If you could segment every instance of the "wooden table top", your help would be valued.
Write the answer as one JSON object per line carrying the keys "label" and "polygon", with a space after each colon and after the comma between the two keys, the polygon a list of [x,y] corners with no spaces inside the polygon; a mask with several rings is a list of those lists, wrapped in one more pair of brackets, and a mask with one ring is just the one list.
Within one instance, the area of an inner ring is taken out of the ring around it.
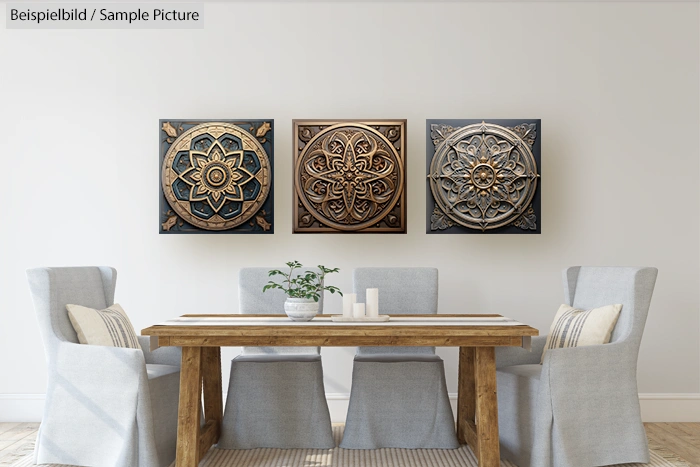
{"label": "wooden table top", "polygon": [[389,322],[333,322],[330,315],[319,315],[312,320],[304,322],[292,321],[284,315],[201,314],[203,315],[187,315],[143,329],[140,334],[159,338],[159,345],[198,346],[228,346],[251,345],[276,346],[353,346],[361,345],[382,346],[493,346],[497,345],[520,346],[523,338],[539,335],[538,330],[527,325],[499,315],[491,314],[474,315],[470,314],[392,315]]}

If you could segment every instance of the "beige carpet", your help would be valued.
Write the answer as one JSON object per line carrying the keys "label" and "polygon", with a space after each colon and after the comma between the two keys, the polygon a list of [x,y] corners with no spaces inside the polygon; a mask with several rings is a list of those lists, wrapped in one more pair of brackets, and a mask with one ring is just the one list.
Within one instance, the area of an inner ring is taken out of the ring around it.
{"label": "beige carpet", "polygon": [[[330,450],[298,449],[283,450],[278,449],[230,450],[211,449],[200,464],[200,467],[477,467],[477,462],[471,450],[465,446],[455,450],[418,450],[396,449],[360,450],[348,450],[337,448]],[[689,465],[673,454],[658,446],[651,446],[650,454],[651,458],[650,464],[623,464],[628,467],[689,467]],[[33,466],[30,446],[10,467],[24,467]],[[334,437],[337,445],[342,437],[343,425],[333,427]],[[501,467],[518,467],[509,462],[502,461]],[[44,464],[48,467],[62,467],[55,464]]]}

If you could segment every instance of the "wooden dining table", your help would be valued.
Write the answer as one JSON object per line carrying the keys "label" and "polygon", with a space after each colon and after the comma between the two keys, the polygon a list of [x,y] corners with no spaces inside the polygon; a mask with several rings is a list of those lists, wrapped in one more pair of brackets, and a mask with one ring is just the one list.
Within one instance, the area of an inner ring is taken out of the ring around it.
{"label": "wooden dining table", "polygon": [[[499,346],[529,346],[531,336],[538,336],[538,329],[496,314],[391,315],[388,322],[336,322],[328,315],[320,315],[307,322],[292,321],[284,315],[237,315],[186,315],[142,329],[141,335],[151,336],[151,350],[164,346],[182,346],[176,467],[195,467],[219,438],[223,414],[221,362],[220,347],[227,346],[417,346],[459,347],[457,419],[457,435],[460,442],[468,444],[475,453],[480,467],[500,467],[495,349]],[[202,399],[205,423],[201,427]]]}

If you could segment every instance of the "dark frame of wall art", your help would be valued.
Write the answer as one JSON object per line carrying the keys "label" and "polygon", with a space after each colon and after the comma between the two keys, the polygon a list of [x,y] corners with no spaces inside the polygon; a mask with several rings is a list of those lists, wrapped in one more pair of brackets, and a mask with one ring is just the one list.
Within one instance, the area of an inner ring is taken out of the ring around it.
{"label": "dark frame of wall art", "polygon": [[293,120],[293,127],[293,233],[406,233],[406,120]]}
{"label": "dark frame of wall art", "polygon": [[470,233],[501,234],[541,234],[541,119],[431,119],[426,121],[426,232],[430,234]]}
{"label": "dark frame of wall art", "polygon": [[274,135],[274,120],[169,120],[161,119],[159,123],[159,234],[200,234],[204,233],[223,234],[274,234],[274,195],[273,191]]}

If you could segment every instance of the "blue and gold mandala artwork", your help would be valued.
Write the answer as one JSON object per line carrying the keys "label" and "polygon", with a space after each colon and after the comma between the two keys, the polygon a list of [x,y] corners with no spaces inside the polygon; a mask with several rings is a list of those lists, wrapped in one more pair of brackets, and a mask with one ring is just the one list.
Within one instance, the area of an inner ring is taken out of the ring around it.
{"label": "blue and gold mandala artwork", "polygon": [[184,121],[160,120],[161,197],[160,202],[160,233],[273,233],[273,120],[225,121]]}

